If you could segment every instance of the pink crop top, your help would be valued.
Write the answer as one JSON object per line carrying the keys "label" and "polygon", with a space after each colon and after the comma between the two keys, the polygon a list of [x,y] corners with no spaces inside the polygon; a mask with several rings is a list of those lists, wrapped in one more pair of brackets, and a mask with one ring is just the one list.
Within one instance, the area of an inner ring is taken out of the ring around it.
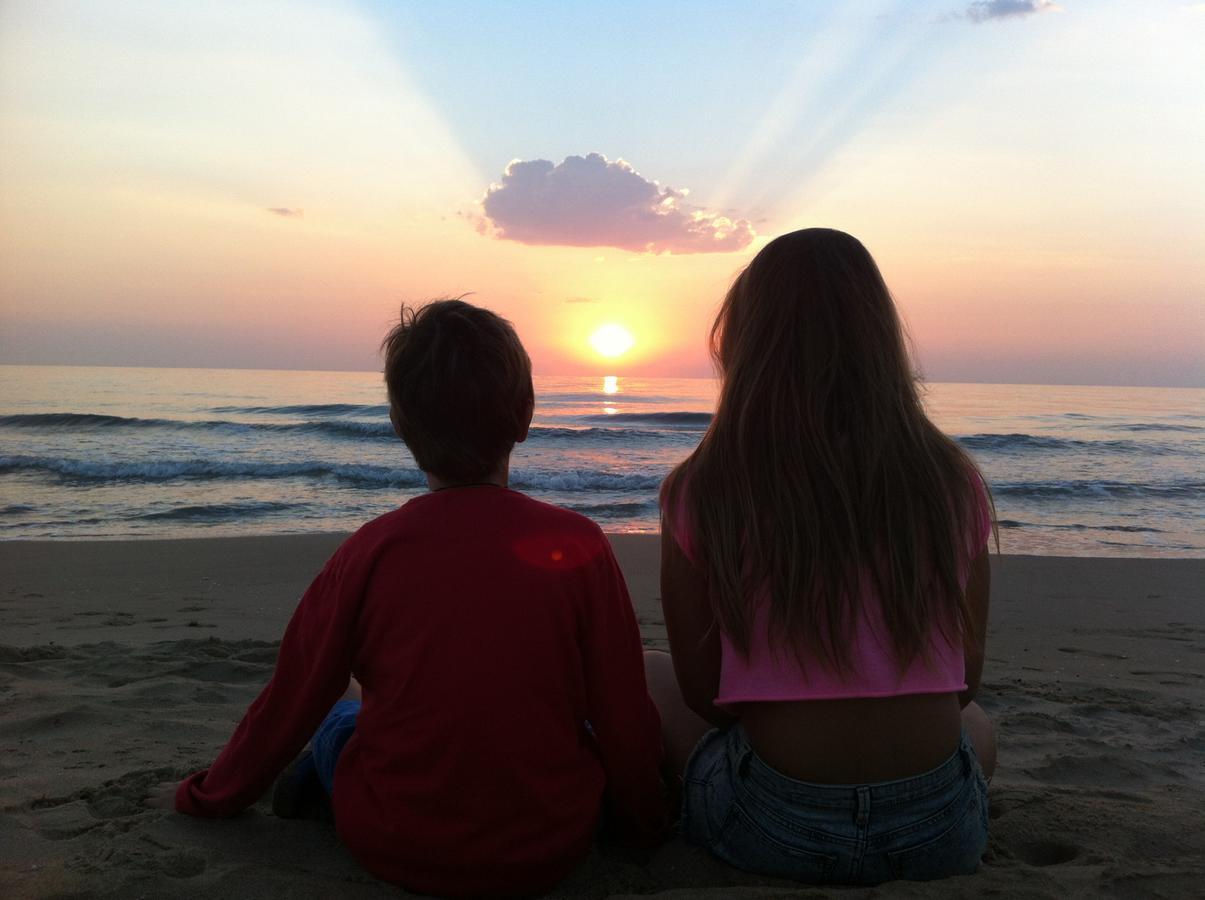
{"label": "pink crop top", "polygon": [[[752,701],[870,698],[929,693],[951,693],[966,690],[964,648],[948,641],[937,628],[933,632],[928,660],[918,659],[901,674],[876,598],[864,593],[860,619],[853,632],[850,673],[840,676],[817,661],[803,669],[791,651],[777,652],[770,645],[767,631],[768,605],[760,602],[752,622],[749,657],[743,656],[721,629],[720,637],[722,660],[718,694],[714,702],[720,706]],[[991,530],[990,510],[981,480],[976,477],[979,529],[968,544],[969,557],[961,576],[963,587],[969,574],[969,562],[986,546]],[[685,484],[679,492],[672,536],[690,562],[697,562],[686,519]]]}

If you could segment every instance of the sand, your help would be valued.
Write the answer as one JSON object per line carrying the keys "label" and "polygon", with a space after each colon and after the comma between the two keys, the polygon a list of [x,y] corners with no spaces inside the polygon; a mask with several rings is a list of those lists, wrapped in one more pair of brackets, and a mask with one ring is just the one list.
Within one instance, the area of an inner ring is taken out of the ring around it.
{"label": "sand", "polygon": [[[232,821],[204,821],[139,806],[148,785],[182,776],[212,761],[244,709],[270,675],[278,637],[301,592],[341,538],[334,535],[175,541],[0,543],[0,897],[328,898],[402,896],[356,867],[327,825],[275,819],[264,802]],[[1000,767],[990,791],[992,830],[989,852],[978,874],[931,884],[897,883],[874,889],[808,889],[735,871],[675,839],[645,860],[616,848],[599,848],[552,896],[775,897],[954,897],[989,894],[1012,897],[1202,896],[1205,882],[1205,560],[1109,560],[1004,556],[994,561],[993,605],[982,704],[1000,726]],[[647,646],[666,646],[658,602],[656,537],[615,537]]]}

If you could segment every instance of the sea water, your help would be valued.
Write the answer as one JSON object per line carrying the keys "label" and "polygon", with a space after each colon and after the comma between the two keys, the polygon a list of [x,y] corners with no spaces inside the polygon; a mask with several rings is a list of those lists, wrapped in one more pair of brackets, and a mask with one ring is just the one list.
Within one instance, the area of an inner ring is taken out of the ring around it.
{"label": "sea water", "polygon": [[[380,374],[368,373],[0,366],[0,537],[73,539],[202,536],[347,531],[426,490],[425,479],[390,427]],[[1003,552],[1103,556],[1205,556],[1205,390],[1096,387],[930,384],[924,398],[933,419],[976,458],[994,492]],[[536,378],[537,403],[531,434],[513,455],[511,486],[537,498],[577,510],[610,531],[651,532],[658,530],[657,489],[664,475],[695,448],[710,422],[717,389],[712,379],[600,377]]]}

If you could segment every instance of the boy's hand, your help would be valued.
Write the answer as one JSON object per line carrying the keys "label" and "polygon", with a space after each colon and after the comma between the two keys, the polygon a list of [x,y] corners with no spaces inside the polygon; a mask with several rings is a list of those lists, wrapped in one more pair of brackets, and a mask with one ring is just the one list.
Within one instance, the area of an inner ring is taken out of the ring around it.
{"label": "boy's hand", "polygon": [[178,786],[176,782],[162,782],[150,789],[147,795],[143,800],[143,805],[148,808],[169,810],[174,812],[175,806],[175,795]]}

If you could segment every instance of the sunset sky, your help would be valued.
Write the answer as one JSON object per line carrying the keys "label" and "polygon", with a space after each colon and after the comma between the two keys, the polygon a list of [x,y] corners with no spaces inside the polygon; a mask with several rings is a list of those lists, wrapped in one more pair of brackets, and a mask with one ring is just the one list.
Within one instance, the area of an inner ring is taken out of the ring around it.
{"label": "sunset sky", "polygon": [[[1205,386],[1205,3],[1144,0],[682,3],[120,2],[5,0],[0,6],[0,362],[370,370],[399,303],[466,293],[515,322],[540,374],[709,375],[705,338],[713,313],[733,276],[769,238],[801,226],[835,226],[860,237],[877,259],[907,321],[925,376],[941,381]],[[609,361],[589,338],[607,324],[627,329],[635,344]]]}

